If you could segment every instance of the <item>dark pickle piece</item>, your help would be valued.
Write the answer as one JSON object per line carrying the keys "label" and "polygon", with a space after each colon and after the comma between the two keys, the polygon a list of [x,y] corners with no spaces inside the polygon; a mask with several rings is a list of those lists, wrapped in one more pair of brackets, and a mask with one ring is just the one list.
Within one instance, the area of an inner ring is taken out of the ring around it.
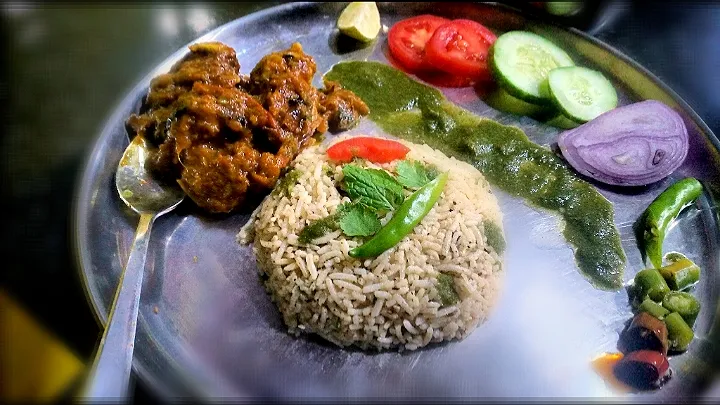
{"label": "dark pickle piece", "polygon": [[638,350],[624,356],[616,365],[613,370],[615,377],[626,385],[638,390],[648,390],[657,389],[670,379],[672,374],[667,357],[660,352],[648,350]]}
{"label": "dark pickle piece", "polygon": [[663,354],[667,354],[669,345],[668,336],[668,331],[665,323],[654,316],[646,312],[639,312],[633,319],[631,323],[621,337],[620,346],[621,351],[626,354],[640,350],[648,350],[657,351]]}

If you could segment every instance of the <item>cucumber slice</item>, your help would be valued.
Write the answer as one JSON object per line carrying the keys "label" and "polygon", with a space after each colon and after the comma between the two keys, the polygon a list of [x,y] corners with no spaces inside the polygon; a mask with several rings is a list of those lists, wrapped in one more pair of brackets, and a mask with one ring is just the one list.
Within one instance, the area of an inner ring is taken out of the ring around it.
{"label": "cucumber slice", "polygon": [[548,73],[548,86],[553,102],[559,110],[569,117],[580,122],[587,122],[616,107],[618,101],[616,91],[611,82],[599,72],[584,67],[573,66],[554,69]]}
{"label": "cucumber slice", "polygon": [[542,86],[549,72],[556,68],[566,66],[574,66],[574,62],[567,53],[548,40],[536,34],[525,31],[511,31],[499,36],[491,48],[491,68],[499,84],[516,97],[529,102],[540,104],[550,103],[550,96],[547,90]]}

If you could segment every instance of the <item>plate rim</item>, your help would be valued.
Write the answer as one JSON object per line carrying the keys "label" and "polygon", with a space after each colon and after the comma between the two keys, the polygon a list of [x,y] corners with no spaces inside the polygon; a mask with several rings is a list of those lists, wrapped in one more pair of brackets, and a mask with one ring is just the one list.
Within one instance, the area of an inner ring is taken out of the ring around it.
{"label": "plate rim", "polygon": [[[112,136],[111,123],[125,120],[121,106],[136,103],[136,95],[144,93],[150,81],[161,71],[166,70],[186,53],[189,46],[196,43],[211,40],[221,32],[233,26],[245,24],[257,19],[262,19],[277,13],[319,4],[315,2],[291,2],[265,8],[228,21],[183,45],[155,65],[114,103],[110,111],[101,122],[100,127],[83,156],[81,162],[81,170],[76,177],[73,189],[73,199],[70,216],[72,256],[86,299],[90,305],[93,314],[102,332],[107,321],[108,314],[101,310],[101,297],[96,284],[91,284],[89,247],[85,244],[81,232],[88,227],[88,211],[81,209],[87,207],[92,199],[91,187],[99,166],[98,162],[102,157],[100,153],[104,146],[105,140]],[[644,76],[668,95],[703,133],[715,149],[720,152],[720,140],[693,108],[668,85],[644,66],[613,46],[577,28],[562,25],[553,21],[545,21],[540,17],[503,3],[493,2],[484,2],[485,5],[518,15],[529,22],[565,31],[607,51]],[[149,372],[143,361],[134,356],[132,363],[132,368],[138,378],[148,385],[152,386],[152,391],[161,398],[176,398],[161,379]],[[719,321],[717,314],[709,328],[708,338],[720,332]],[[708,387],[707,394],[716,395],[720,392],[720,380],[715,386]],[[720,315],[720,300],[716,305],[716,313]],[[203,397],[202,389],[199,396]],[[326,4],[331,2],[320,2]]]}

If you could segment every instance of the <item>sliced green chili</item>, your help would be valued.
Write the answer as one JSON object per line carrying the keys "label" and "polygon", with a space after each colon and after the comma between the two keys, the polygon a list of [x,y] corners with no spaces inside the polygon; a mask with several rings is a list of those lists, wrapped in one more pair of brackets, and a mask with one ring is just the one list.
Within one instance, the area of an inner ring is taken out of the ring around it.
{"label": "sliced green chili", "polygon": [[673,290],[678,291],[683,290],[699,281],[700,275],[700,268],[690,260],[683,257],[659,269],[661,274],[665,279],[669,287]]}
{"label": "sliced green chili", "polygon": [[439,198],[442,192],[448,177],[447,173],[443,173],[419,189],[409,197],[399,206],[391,219],[376,233],[374,237],[362,245],[351,250],[349,253],[350,257],[361,258],[375,257],[397,244],[404,237],[411,232],[414,228],[428,213]]}
{"label": "sliced green chili", "polygon": [[656,269],[662,267],[662,249],[663,243],[667,229],[670,224],[679,214],[682,210],[691,204],[699,197],[702,192],[702,185],[697,179],[690,177],[681,180],[673,184],[660,194],[648,207],[641,218],[643,222],[642,226],[644,249],[644,254]]}
{"label": "sliced green chili", "polygon": [[673,291],[666,294],[662,302],[662,306],[671,312],[676,312],[681,315],[687,324],[692,327],[700,311],[701,306],[697,299],[689,293]]}
{"label": "sliced green chili", "polygon": [[639,303],[643,301],[648,297],[654,301],[660,302],[670,290],[664,279],[658,270],[654,269],[644,269],[636,274],[634,281],[634,285],[633,289],[636,302]]}
{"label": "sliced green chili", "polygon": [[676,312],[672,312],[664,318],[667,327],[669,340],[671,349],[679,352],[687,350],[694,337],[693,331],[690,327],[684,320],[681,315]]}
{"label": "sliced green chili", "polygon": [[653,301],[649,298],[646,298],[639,306],[638,310],[642,312],[646,312],[655,317],[661,320],[668,314],[671,312],[661,305]]}

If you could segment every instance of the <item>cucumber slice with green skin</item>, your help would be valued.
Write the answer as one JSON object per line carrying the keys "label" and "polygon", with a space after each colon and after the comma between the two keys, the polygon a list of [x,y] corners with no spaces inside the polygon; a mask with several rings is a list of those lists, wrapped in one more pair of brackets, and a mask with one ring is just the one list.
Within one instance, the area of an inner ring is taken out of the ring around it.
{"label": "cucumber slice with green skin", "polygon": [[550,71],[559,67],[574,66],[574,62],[567,53],[550,41],[536,34],[525,31],[511,31],[499,36],[491,48],[491,68],[498,83],[509,93],[516,97],[529,102],[539,104],[550,104],[550,96],[547,86],[543,86]]}
{"label": "cucumber slice with green skin", "polygon": [[574,66],[557,68],[548,73],[548,86],[553,102],[559,110],[572,119],[583,123],[589,121],[606,112],[615,108],[618,101],[616,91],[611,82],[599,72],[583,67]]}

